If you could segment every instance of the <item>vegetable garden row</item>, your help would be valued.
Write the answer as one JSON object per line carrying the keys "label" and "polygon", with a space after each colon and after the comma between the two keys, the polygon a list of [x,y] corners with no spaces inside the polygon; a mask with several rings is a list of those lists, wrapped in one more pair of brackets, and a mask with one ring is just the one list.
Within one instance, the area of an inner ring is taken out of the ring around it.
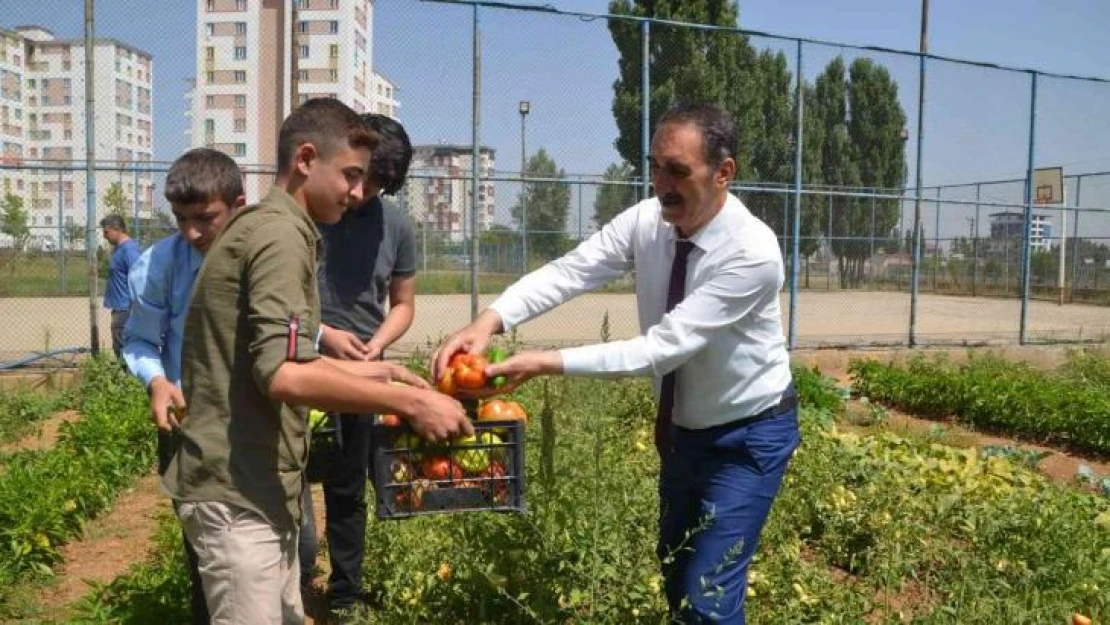
{"label": "vegetable garden row", "polygon": [[[837,427],[843,399],[831,381],[797,368],[804,437],[768,525],[750,580],[750,622],[895,623],[1067,623],[1074,611],[1100,622],[1110,618],[1110,499],[1057,484],[1010,460],[886,433],[854,434]],[[366,622],[663,623],[666,613],[654,551],[657,465],[649,423],[655,409],[647,383],[576,380],[535,382],[515,394],[531,414],[553,413],[555,425],[544,430],[538,418],[528,427],[527,514],[467,513],[368,524],[366,572],[376,606]],[[5,458],[0,479],[1,581],[53,564],[56,545],[77,535],[82,521],[105,507],[121,484],[152,466],[153,443],[142,391],[107,365],[92,365],[85,373],[78,403],[86,418],[57,450],[25,458]],[[130,572],[81,601],[75,618],[91,622],[179,622],[185,619],[187,585],[175,519],[167,516],[151,553],[136,553]],[[878,400],[884,388],[871,369],[895,379],[893,370],[858,364],[856,389]],[[964,386],[972,406],[997,401],[997,386]],[[1083,438],[1098,428],[1066,430],[1068,444],[1096,450],[1106,439]],[[932,387],[913,386],[921,397],[949,394],[938,372]],[[74,471],[62,472],[50,454],[64,454]],[[32,514],[42,520],[11,530]],[[937,371],[964,366],[937,362]],[[1088,380],[1085,384],[1105,389],[1106,381]],[[929,414],[964,414],[962,410],[938,410]],[[30,549],[11,550],[14,539]],[[1038,430],[1029,434],[1062,440]],[[968,367],[986,366],[976,357]]]}

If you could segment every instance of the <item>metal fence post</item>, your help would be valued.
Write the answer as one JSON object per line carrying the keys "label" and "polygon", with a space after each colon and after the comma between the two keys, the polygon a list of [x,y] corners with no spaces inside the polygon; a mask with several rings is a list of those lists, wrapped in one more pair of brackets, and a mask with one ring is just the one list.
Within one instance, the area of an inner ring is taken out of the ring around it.
{"label": "metal fence post", "polygon": [[870,245],[868,261],[868,282],[873,281],[873,268],[875,249],[874,245],[875,241],[876,215],[876,199],[874,195],[878,191],[873,187],[871,190],[872,195],[871,200],[871,216],[870,239]]}
{"label": "metal fence post", "polygon": [[[919,57],[919,85],[917,131],[916,160],[915,166],[916,176],[914,207],[914,216],[911,257],[911,297],[909,317],[909,327],[908,344],[911,348],[917,346],[916,327],[919,293],[919,288],[922,232],[921,231],[922,167],[924,120],[924,111],[926,63],[925,51],[923,48]],[[925,28],[923,23],[922,32],[922,48],[924,47],[925,36],[924,32]]]}
{"label": "metal fence post", "polygon": [[84,15],[85,90],[86,176],[86,266],[88,282],[88,301],[90,320],[90,350],[95,355],[99,354],[99,332],[97,294],[97,259],[95,246],[96,186],[94,161],[95,157],[95,131],[94,124],[95,102],[94,62],[95,57],[94,22],[94,0],[85,0]]}
{"label": "metal fence post", "polygon": [[479,5],[473,5],[473,51],[472,66],[473,70],[472,81],[472,155],[471,178],[471,256],[470,269],[471,283],[470,287],[471,321],[478,316],[479,270],[479,223],[478,214],[479,210],[480,144],[481,71],[481,44],[479,22]]}
{"label": "metal fence post", "polygon": [[1075,211],[1075,217],[1073,225],[1072,260],[1072,273],[1071,282],[1073,286],[1073,292],[1076,287],[1077,282],[1079,255],[1079,223],[1081,212],[1078,207],[1081,206],[1081,184],[1083,179],[1083,175],[1078,175],[1076,182],[1076,190],[1074,198],[1074,205],[1077,207]]}
{"label": "metal fence post", "polygon": [[827,242],[826,282],[827,292],[831,291],[832,275],[832,260],[834,255],[833,250],[833,195],[830,193],[827,200],[828,222],[828,227],[826,236]]}
{"label": "metal fence post", "polygon": [[976,201],[972,243],[973,247],[972,293],[973,297],[977,296],[977,289],[978,269],[979,261],[978,256],[979,248],[978,241],[979,237],[978,234],[981,222],[980,208],[981,194],[981,184],[976,182]]}
{"label": "metal fence post", "polygon": [[939,236],[940,220],[941,204],[940,200],[942,188],[939,185],[936,190],[935,217],[934,244],[933,283],[933,294],[938,293],[939,253]]}
{"label": "metal fence post", "polygon": [[139,192],[139,170],[137,165],[133,165],[133,188],[134,236],[136,240],[141,242],[141,230]]}
{"label": "metal fence post", "polygon": [[802,171],[804,88],[802,57],[802,42],[797,40],[796,79],[796,107],[794,181],[794,216],[792,226],[793,230],[789,310],[788,348],[792,350],[797,347],[798,285],[800,254],[800,235]]}
{"label": "metal fence post", "polygon": [[63,204],[64,200],[63,187],[63,172],[59,170],[57,176],[57,183],[58,187],[57,200],[58,204],[57,213],[57,239],[58,262],[60,277],[60,291],[62,294],[66,293],[66,270],[65,227],[63,213]]}
{"label": "metal fence post", "polygon": [[1024,345],[1027,341],[1027,325],[1030,279],[1031,252],[1030,248],[1031,238],[1032,198],[1032,181],[1035,159],[1035,136],[1038,75],[1037,71],[1031,71],[1031,82],[1027,168],[1024,195],[1024,218],[1022,242],[1021,293],[1021,307],[1019,327],[1019,344]]}

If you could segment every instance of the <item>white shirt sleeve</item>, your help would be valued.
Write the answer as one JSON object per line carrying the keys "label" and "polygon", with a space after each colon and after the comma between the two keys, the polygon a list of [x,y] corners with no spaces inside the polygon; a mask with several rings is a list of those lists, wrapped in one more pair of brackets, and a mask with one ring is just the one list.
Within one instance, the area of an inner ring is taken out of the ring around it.
{"label": "white shirt sleeve", "polygon": [[716,333],[732,331],[741,319],[769,298],[776,297],[782,278],[782,266],[769,257],[745,257],[739,254],[724,258],[719,267],[712,268],[709,278],[689,292],[681,302],[643,335],[627,340],[589,345],[561,350],[565,374],[598,377],[614,377],[632,375],[647,375],[662,376],[679,367],[715,338]]}
{"label": "white shirt sleeve", "polygon": [[506,331],[547,311],[575,297],[619,278],[632,267],[633,244],[639,205],[624,211],[569,253],[528,274],[512,285],[489,306],[498,314]]}

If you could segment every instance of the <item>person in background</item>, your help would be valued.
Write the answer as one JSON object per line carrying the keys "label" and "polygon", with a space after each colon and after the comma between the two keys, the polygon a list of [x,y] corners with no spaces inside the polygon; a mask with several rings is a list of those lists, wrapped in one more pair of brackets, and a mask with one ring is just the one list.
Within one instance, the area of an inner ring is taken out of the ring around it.
{"label": "person in background", "polygon": [[572,252],[515,282],[473,322],[449,338],[436,354],[432,369],[438,377],[456,351],[482,352],[494,333],[503,332],[633,270],[642,335],[635,338],[560,350],[523,352],[487,369],[488,376],[507,375],[507,391],[535,375],[556,374],[602,377],[653,376],[659,399],[654,436],[661,460],[659,541],[657,545],[671,617],[678,622],[743,624],[748,567],[792,453],[800,441],[795,391],[781,324],[779,292],[785,278],[777,236],[728,191],[736,172],[737,134],[730,114],[720,106],[696,104],[676,107],[664,114],[657,124],[649,157],[655,196],[623,211]]}
{"label": "person in background", "polygon": [[[395,194],[404,185],[413,150],[403,125],[384,115],[364,114],[361,119],[380,138],[363,181],[364,202],[346,212],[337,224],[318,224],[325,241],[319,263],[319,281],[322,317],[321,352],[343,360],[375,360],[411,326],[415,312],[415,236],[409,218],[383,196]],[[339,415],[340,444],[336,446],[331,473],[323,483],[326,513],[326,531],[331,571],[328,584],[328,601],[333,623],[344,619],[363,599],[361,577],[367,517],[366,491],[374,415],[349,413]],[[302,583],[310,582],[315,563],[315,552],[302,531]]]}
{"label": "person in background", "polygon": [[111,328],[112,348],[117,358],[121,357],[123,342],[123,331],[129,314],[130,304],[128,289],[128,276],[131,269],[138,259],[141,253],[140,245],[128,236],[124,219],[116,214],[110,214],[99,222],[104,239],[114,248],[110,258],[108,282],[103,301],[103,306],[111,311]]}

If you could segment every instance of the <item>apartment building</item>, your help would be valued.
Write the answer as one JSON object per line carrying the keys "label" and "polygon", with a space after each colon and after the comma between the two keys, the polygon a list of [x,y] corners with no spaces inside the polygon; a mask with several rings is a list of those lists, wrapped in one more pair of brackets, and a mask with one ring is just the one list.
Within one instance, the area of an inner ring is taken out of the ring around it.
{"label": "apartment building", "polygon": [[[1016,241],[1019,246],[1024,235],[1025,216],[1023,211],[1002,211],[990,214],[990,235],[992,240],[999,241]],[[1030,225],[1030,248],[1035,251],[1045,251],[1051,244],[1053,235],[1052,218],[1044,214],[1032,213]]]}
{"label": "apartment building", "polygon": [[[472,145],[439,144],[414,146],[414,154],[403,195],[406,210],[417,226],[444,236],[454,242],[463,241],[470,230],[469,209],[471,205],[470,178],[472,171]],[[493,224],[495,204],[494,182],[481,182],[478,201],[479,230],[488,230]],[[495,150],[483,145],[479,151],[479,169],[483,177],[492,177],[495,165]]]}
{"label": "apartment building", "polygon": [[195,146],[206,145],[232,155],[249,174],[247,180],[248,201],[258,200],[271,185],[276,158],[276,141],[281,122],[296,105],[312,97],[336,97],[361,113],[374,111],[397,116],[396,86],[371,70],[373,4],[372,0],[197,0],[197,77],[195,89],[188,97],[192,107],[191,143]]}
{"label": "apartment building", "polygon": [[[10,30],[0,29],[0,162],[17,169],[0,169],[0,194],[12,193],[23,198],[32,229],[32,247],[58,246],[65,238],[65,226],[84,228],[86,217],[86,190],[84,164],[86,152],[85,77],[86,52],[84,39],[60,39],[42,26],[21,26]],[[121,185],[127,214],[150,218],[153,210],[153,182],[150,173],[137,170],[153,159],[152,81],[152,55],[115,39],[96,39],[94,46],[94,159],[99,169],[95,183],[98,197],[95,214],[97,221],[109,210],[103,202],[104,193],[114,184]]]}

